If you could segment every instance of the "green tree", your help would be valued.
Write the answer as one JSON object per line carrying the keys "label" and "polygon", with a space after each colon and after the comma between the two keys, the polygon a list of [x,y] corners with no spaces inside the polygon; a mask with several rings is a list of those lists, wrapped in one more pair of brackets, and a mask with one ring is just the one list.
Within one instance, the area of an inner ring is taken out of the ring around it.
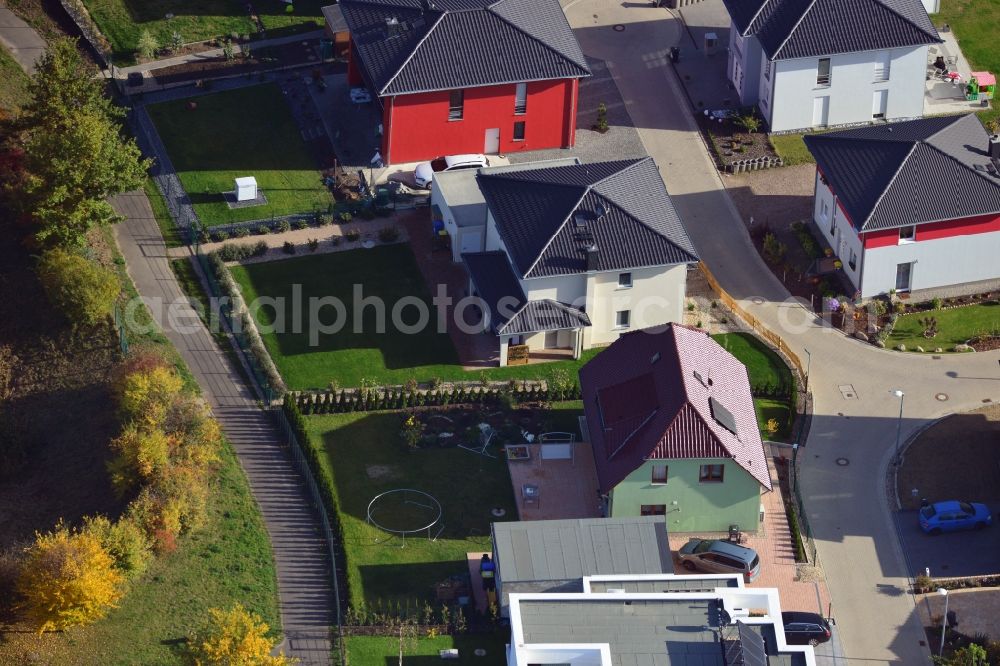
{"label": "green tree", "polygon": [[67,318],[74,325],[94,325],[106,319],[112,312],[114,304],[120,292],[120,284],[115,273],[100,266],[80,255],[60,249],[53,249],[42,255],[37,270],[43,288],[48,298]]}
{"label": "green tree", "polygon": [[87,232],[94,226],[115,222],[119,218],[107,201],[108,197],[140,186],[150,162],[141,159],[140,151],[132,140],[123,138],[120,123],[122,112],[103,96],[103,85],[76,49],[74,40],[56,40],[43,57],[31,83],[32,100],[22,120],[25,175],[18,194],[25,212],[31,215],[36,225],[35,241],[44,246],[83,246]]}
{"label": "green tree", "polygon": [[139,56],[147,60],[153,59],[160,47],[160,45],[154,36],[147,30],[143,30],[140,34],[137,44],[137,52]]}

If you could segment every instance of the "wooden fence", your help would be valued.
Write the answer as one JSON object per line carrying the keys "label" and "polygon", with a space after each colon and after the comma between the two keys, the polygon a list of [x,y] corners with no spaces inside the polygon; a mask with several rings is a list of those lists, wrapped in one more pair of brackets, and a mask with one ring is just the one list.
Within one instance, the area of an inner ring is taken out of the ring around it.
{"label": "wooden fence", "polygon": [[797,354],[796,355],[780,336],[765,325],[741,306],[738,301],[724,290],[704,262],[699,262],[699,267],[706,280],[721,302],[749,325],[755,332],[773,345],[790,360],[797,370],[800,377],[804,378],[806,373]]}

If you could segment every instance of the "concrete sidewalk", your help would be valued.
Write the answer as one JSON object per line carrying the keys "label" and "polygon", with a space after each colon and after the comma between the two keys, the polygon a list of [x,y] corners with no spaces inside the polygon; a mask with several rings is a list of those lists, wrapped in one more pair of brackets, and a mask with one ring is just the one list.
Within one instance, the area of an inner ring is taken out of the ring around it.
{"label": "concrete sidewalk", "polygon": [[[301,664],[330,664],[331,649],[330,632],[336,618],[330,564],[318,517],[312,508],[304,479],[294,466],[287,446],[269,415],[256,405],[256,398],[189,305],[170,268],[165,245],[144,192],[140,191],[117,196],[111,203],[127,220],[116,228],[117,239],[138,292],[150,306],[153,317],[182,356],[235,449],[261,511],[269,535],[277,571],[279,602],[286,654],[299,658]],[[172,303],[174,315],[166,316]]]}
{"label": "concrete sidewalk", "polygon": [[29,75],[34,72],[35,65],[46,49],[46,43],[36,31],[5,6],[0,6],[0,41],[11,53],[13,57]]}
{"label": "concrete sidewalk", "polygon": [[[1000,353],[949,355],[936,360],[929,355],[900,355],[850,339],[831,329],[791,297],[758,257],[690,114],[684,93],[667,60],[668,49],[682,38],[680,23],[666,10],[629,3],[622,7],[595,0],[578,0],[566,12],[586,54],[606,60],[649,154],[655,158],[670,194],[699,253],[725,289],[766,326],[780,334],[804,363],[810,350],[814,407],[811,431],[799,458],[808,520],[813,528],[844,646],[852,664],[928,664],[930,655],[908,586],[909,575],[893,525],[886,492],[886,473],[895,442],[899,401],[888,392],[895,387],[906,391],[906,412],[900,428],[904,439],[931,419],[982,404],[1000,389],[996,367]],[[935,399],[936,393],[947,393],[947,401]]]}

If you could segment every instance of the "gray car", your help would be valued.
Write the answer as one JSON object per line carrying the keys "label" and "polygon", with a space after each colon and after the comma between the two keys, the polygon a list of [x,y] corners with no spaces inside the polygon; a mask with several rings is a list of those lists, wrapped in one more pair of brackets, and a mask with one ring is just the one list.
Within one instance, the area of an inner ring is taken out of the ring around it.
{"label": "gray car", "polygon": [[678,551],[678,557],[682,566],[689,571],[699,571],[711,573],[738,573],[743,575],[745,582],[750,583],[758,577],[760,570],[760,562],[757,553],[752,549],[723,540],[692,539]]}

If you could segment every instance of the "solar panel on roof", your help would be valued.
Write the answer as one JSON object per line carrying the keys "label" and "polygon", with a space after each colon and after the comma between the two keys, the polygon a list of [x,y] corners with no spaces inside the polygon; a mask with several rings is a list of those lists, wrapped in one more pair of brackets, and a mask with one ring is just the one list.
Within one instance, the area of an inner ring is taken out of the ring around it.
{"label": "solar panel on roof", "polygon": [[733,660],[727,659],[729,666],[769,666],[763,638],[747,625],[737,621],[738,639],[732,651]]}
{"label": "solar panel on roof", "polygon": [[737,434],[737,426],[735,418],[732,413],[717,401],[714,397],[709,397],[709,403],[713,419],[722,426],[733,434]]}

